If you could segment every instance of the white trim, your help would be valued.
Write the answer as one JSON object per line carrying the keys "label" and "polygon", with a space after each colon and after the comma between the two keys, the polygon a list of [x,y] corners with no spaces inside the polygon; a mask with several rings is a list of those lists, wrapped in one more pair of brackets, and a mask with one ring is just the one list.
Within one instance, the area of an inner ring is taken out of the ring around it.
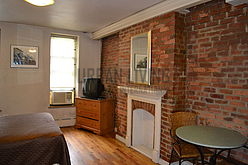
{"label": "white trim", "polygon": [[126,139],[117,134],[116,134],[115,138],[121,142],[125,144],[126,144]]}
{"label": "white trim", "polygon": [[132,128],[131,130],[132,124],[132,109],[131,111],[132,107],[132,99],[131,99],[129,94],[128,93],[127,100],[127,127],[126,142],[126,146],[130,147],[131,145],[132,137],[131,139],[132,132]]}
{"label": "white trim", "polygon": [[153,162],[158,163],[160,158],[160,148],[161,128],[161,101],[162,101],[161,97],[166,93],[166,90],[160,90],[148,89],[150,90],[144,89],[134,88],[132,87],[118,86],[118,89],[122,90],[123,92],[128,94],[127,97],[127,127],[126,142],[126,146],[131,147],[132,145],[132,114],[132,100],[136,100],[152,104],[156,105],[155,106],[155,120],[154,127],[155,125],[154,134],[154,143],[153,152],[151,157]]}
{"label": "white trim", "polygon": [[152,159],[151,155],[150,155],[146,153],[141,150],[140,150],[137,148],[133,146],[131,146],[131,148],[141,153],[151,159]]}
{"label": "white trim", "polygon": [[150,98],[148,99],[152,98],[156,100],[157,99],[161,99],[159,98],[163,97],[166,92],[166,90],[161,90],[150,88],[143,88],[133,87],[121,86],[116,87],[122,91],[122,92],[134,95],[143,97],[144,98]]}
{"label": "white trim", "polygon": [[160,158],[159,160],[159,164],[162,165],[169,165],[169,162],[166,161]]}
{"label": "white trim", "polygon": [[[183,161],[181,165],[192,165],[194,164],[188,161]],[[172,162],[171,165],[179,165],[179,161],[175,162]],[[169,165],[169,163],[163,160],[164,161],[162,165]]]}
{"label": "white trim", "polygon": [[103,28],[93,33],[92,36],[93,39],[100,39],[109,35],[113,34],[122,29],[126,28],[130,26],[146,20],[160,15],[166,13],[177,10],[184,9],[210,1],[211,0],[167,0],[148,8],[143,10],[139,12],[121,20]]}

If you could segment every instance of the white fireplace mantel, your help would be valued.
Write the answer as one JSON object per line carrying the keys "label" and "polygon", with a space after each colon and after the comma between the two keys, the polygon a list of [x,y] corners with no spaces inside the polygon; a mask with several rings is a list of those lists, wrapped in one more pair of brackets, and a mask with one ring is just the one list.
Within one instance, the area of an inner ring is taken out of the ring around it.
{"label": "white fireplace mantel", "polygon": [[119,86],[118,85],[118,89],[125,93],[127,93],[127,134],[125,140],[126,138],[126,146],[131,147],[132,147],[132,120],[133,116],[132,111],[132,100],[142,101],[143,102],[153,104],[155,105],[155,118],[154,127],[155,125],[154,134],[154,147],[152,153],[152,155],[146,155],[151,158],[153,162],[158,163],[160,159],[160,148],[161,128],[161,106],[162,98],[165,94],[167,90],[161,90],[150,88],[147,89],[135,87]]}
{"label": "white fireplace mantel", "polygon": [[120,86],[118,86],[118,90],[119,88],[122,92],[133,95],[140,96],[148,98],[159,99],[165,95],[166,94],[166,90],[162,90],[150,88],[150,90],[148,87],[148,89],[136,87]]}

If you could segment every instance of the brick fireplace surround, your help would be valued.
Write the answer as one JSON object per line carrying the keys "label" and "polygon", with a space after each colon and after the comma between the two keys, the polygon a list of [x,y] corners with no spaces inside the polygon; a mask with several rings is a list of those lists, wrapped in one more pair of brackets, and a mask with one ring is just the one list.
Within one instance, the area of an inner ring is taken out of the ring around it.
{"label": "brick fireplace surround", "polygon": [[[127,134],[127,94],[116,88],[119,86],[150,88],[167,91],[162,99],[160,158],[168,162],[171,150],[170,123],[169,115],[174,111],[183,110],[192,110],[198,113],[199,119],[199,124],[231,128],[241,133],[247,137],[248,135],[248,21],[248,5],[232,6],[226,3],[222,0],[215,0],[204,4],[190,8],[190,12],[186,15],[174,12],[168,13],[145,21],[122,30],[117,33],[103,39],[101,69],[101,77],[106,89],[106,95],[116,98],[115,121],[118,136],[125,138]],[[151,86],[133,84],[129,82],[130,54],[130,45],[131,37],[150,30],[152,33],[152,65]],[[236,149],[231,152],[232,156],[239,160],[247,163],[248,157],[248,152],[244,149]]]}

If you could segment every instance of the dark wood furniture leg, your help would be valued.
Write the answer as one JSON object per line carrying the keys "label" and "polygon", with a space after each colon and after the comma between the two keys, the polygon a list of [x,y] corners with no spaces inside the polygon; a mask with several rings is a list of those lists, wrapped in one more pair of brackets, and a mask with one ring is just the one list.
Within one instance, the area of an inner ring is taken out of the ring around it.
{"label": "dark wood furniture leg", "polygon": [[202,149],[202,147],[198,146],[195,147],[198,149],[198,150],[200,154],[201,158],[201,164],[204,165],[205,161],[204,163],[204,157]]}

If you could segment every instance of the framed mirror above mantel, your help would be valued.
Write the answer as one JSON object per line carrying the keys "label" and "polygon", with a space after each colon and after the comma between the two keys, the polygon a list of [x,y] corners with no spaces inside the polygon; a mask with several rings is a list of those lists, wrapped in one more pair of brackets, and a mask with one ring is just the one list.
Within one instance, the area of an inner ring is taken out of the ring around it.
{"label": "framed mirror above mantel", "polygon": [[131,51],[130,70],[130,82],[132,83],[141,84],[150,85],[150,81],[151,63],[151,31],[148,31],[148,32],[136,35],[131,38]]}

